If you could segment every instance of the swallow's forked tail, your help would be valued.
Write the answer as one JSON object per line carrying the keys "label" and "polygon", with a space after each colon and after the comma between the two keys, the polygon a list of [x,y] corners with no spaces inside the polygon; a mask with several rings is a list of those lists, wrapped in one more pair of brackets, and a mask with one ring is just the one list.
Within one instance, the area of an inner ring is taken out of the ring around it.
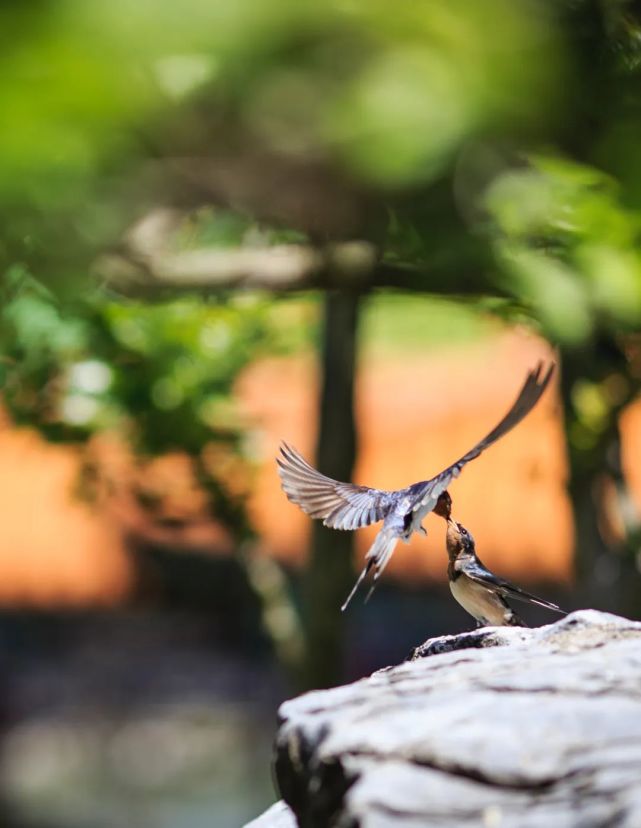
{"label": "swallow's forked tail", "polygon": [[568,615],[565,611],[555,604],[532,594],[512,584],[507,583],[504,592],[505,596],[524,603],[534,604],[542,607],[562,615]]}
{"label": "swallow's forked tail", "polygon": [[399,538],[398,533],[393,529],[383,526],[367,553],[365,565],[349,595],[340,610],[345,611],[363,581],[372,569],[374,569],[373,580],[369,591],[365,599],[365,603],[369,600],[378,580],[394,550]]}

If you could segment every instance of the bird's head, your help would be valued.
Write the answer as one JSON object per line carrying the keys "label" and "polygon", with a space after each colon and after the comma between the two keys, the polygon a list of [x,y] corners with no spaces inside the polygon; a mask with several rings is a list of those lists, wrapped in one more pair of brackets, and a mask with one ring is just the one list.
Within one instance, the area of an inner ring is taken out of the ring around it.
{"label": "bird's head", "polygon": [[470,532],[461,524],[455,521],[450,517],[447,523],[446,543],[449,557],[453,559],[462,554],[475,554],[475,544],[474,539]]}
{"label": "bird's head", "polygon": [[434,513],[444,518],[444,519],[449,520],[451,516],[452,501],[448,491],[444,491],[439,497],[434,508]]}

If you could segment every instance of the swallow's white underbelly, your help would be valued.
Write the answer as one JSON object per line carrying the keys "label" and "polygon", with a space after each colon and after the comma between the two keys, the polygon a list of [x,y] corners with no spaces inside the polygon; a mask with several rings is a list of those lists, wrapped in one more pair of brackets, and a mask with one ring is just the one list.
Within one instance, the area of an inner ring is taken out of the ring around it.
{"label": "swallow's white underbelly", "polygon": [[409,527],[408,536],[413,532],[420,531],[422,522],[426,515],[432,511],[436,505],[438,499],[430,498],[425,504],[412,513],[412,520]]}
{"label": "swallow's white underbelly", "polygon": [[455,581],[450,581],[450,588],[454,597],[462,607],[478,621],[484,624],[499,626],[505,624],[506,610],[495,594],[491,591],[470,579],[462,573]]}

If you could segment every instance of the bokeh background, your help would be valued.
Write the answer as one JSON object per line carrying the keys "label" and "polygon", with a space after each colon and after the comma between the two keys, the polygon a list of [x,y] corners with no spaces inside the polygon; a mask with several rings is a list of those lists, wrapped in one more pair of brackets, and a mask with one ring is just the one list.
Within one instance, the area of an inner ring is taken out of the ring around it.
{"label": "bokeh background", "polygon": [[[393,4],[379,0],[186,0],[176,2],[31,0],[0,4],[0,390],[0,819],[6,828],[224,828],[245,823],[275,799],[268,764],[278,702],[297,691],[346,681],[403,658],[429,635],[458,631],[474,625],[448,595],[442,521],[427,518],[428,535],[398,549],[372,601],[338,612],[374,532],[334,533],[312,523],[282,496],[273,459],[284,438],[331,476],[392,489],[430,476],[461,455],[504,414],[530,368],[541,358],[557,362],[554,385],[523,424],[469,467],[452,488],[456,516],[473,531],[481,557],[494,569],[570,609],[589,606],[640,617],[641,403],[641,6],[632,0],[471,0]],[[533,610],[530,623],[553,620]]]}

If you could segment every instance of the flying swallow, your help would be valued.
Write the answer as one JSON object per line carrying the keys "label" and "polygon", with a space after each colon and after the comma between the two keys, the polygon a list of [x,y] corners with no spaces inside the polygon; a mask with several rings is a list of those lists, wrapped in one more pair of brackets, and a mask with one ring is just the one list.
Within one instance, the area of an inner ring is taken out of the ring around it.
{"label": "flying swallow", "polygon": [[566,614],[557,605],[539,598],[496,576],[485,567],[476,554],[474,539],[467,529],[450,517],[447,522],[446,544],[449,558],[448,573],[450,589],[454,597],[463,608],[476,619],[478,626],[527,626],[512,609],[505,599],[509,598],[526,603],[538,605],[561,614]]}
{"label": "flying swallow", "polygon": [[555,366],[551,363],[544,372],[543,363],[539,363],[528,375],[514,403],[500,422],[481,440],[458,460],[430,479],[418,482],[399,490],[389,491],[337,481],[323,474],[308,464],[295,448],[283,442],[280,447],[280,454],[276,459],[283,489],[288,499],[313,518],[322,519],[325,526],[342,530],[354,530],[383,520],[383,525],[366,555],[364,568],[341,609],[345,610],[363,580],[373,570],[372,586],[365,600],[368,600],[399,539],[407,542],[414,532],[427,533],[421,522],[431,510],[447,520],[450,516],[451,499],[447,489],[466,464],[480,455],[484,450],[518,424],[537,403],[548,385]]}

